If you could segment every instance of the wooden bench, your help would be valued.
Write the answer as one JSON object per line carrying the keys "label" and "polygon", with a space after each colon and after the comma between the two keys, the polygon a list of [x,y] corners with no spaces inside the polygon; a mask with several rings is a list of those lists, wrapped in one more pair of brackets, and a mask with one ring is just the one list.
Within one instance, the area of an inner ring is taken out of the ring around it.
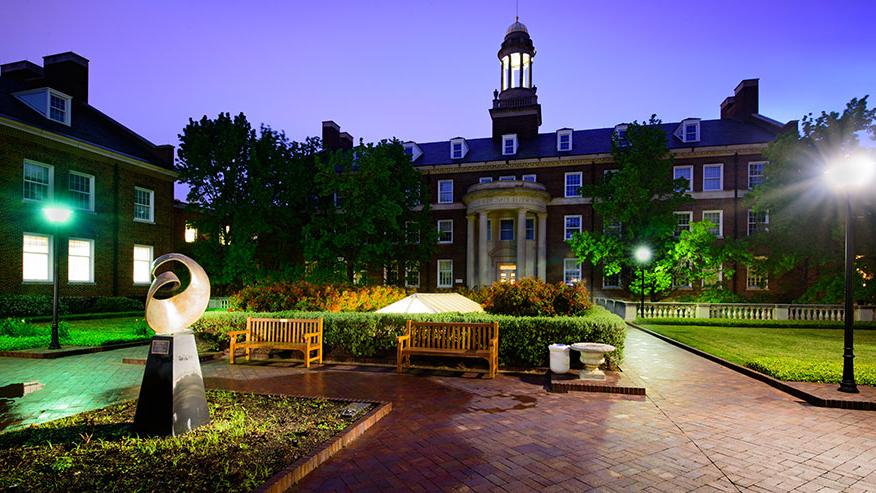
{"label": "wooden bench", "polygon": [[405,366],[410,367],[410,355],[442,356],[461,357],[485,359],[489,363],[488,378],[494,378],[498,367],[498,337],[499,331],[498,322],[486,323],[424,322],[407,320],[405,335],[397,337],[397,371],[402,373]]}
{"label": "wooden bench", "polygon": [[[305,367],[309,369],[311,362],[322,363],[323,355],[322,345],[323,331],[323,319],[286,319],[254,318],[248,317],[247,321],[246,330],[229,332],[230,342],[229,363],[234,365],[236,349],[245,349],[247,361],[250,357],[251,350],[263,348],[287,350],[295,350],[303,352]],[[240,335],[245,336],[243,342],[237,341]]]}

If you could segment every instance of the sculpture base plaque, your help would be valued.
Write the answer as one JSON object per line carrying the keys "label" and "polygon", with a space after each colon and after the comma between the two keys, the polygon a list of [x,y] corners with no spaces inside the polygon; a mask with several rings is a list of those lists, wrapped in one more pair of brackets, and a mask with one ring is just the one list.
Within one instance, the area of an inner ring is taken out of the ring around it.
{"label": "sculpture base plaque", "polygon": [[209,422],[209,414],[202,375],[193,332],[188,329],[171,334],[154,336],[151,343],[139,395],[134,422],[135,429],[140,433],[163,435],[181,435]]}

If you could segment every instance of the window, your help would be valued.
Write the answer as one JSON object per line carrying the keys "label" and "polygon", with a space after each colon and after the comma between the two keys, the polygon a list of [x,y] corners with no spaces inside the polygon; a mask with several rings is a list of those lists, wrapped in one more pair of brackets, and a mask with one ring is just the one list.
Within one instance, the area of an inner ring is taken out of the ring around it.
{"label": "window", "polygon": [[616,143],[619,147],[625,147],[629,145],[626,135],[628,127],[625,123],[620,125],[616,125],[614,131],[614,139]]}
{"label": "window", "polygon": [[148,284],[152,282],[151,271],[151,265],[153,258],[153,247],[145,245],[134,245],[133,250],[133,280],[134,284]]}
{"label": "window", "polygon": [[453,242],[453,220],[440,220],[437,222],[438,228],[438,242],[444,244],[448,244]]}
{"label": "window", "polygon": [[674,212],[676,219],[676,223],[675,236],[679,237],[683,231],[689,231],[690,229],[692,218],[693,213],[688,211],[684,212]]}
{"label": "window", "polygon": [[580,196],[580,189],[582,185],[582,172],[569,172],[565,174],[565,192],[564,196],[567,198]]}
{"label": "window", "polygon": [[134,220],[140,222],[154,222],[154,191],[145,188],[135,187],[134,192]]}
{"label": "window", "polygon": [[611,275],[603,273],[603,289],[616,289],[620,288],[620,272]]}
{"label": "window", "polygon": [[189,222],[186,222],[185,227],[184,235],[184,239],[186,243],[193,243],[197,240],[198,233],[197,229]]}
{"label": "window", "polygon": [[525,221],[525,240],[535,240],[535,220],[532,218],[527,218]]}
{"label": "window", "polygon": [[49,111],[48,116],[50,119],[66,125],[70,125],[70,100],[71,98],[49,89]]}
{"label": "window", "polygon": [[581,220],[582,216],[580,215],[565,215],[564,218],[564,240],[570,240],[575,233],[581,232],[582,228]]}
{"label": "window", "polygon": [[764,179],[764,167],[767,162],[752,162],[748,164],[748,189],[750,190],[759,185],[763,183]]}
{"label": "window", "polygon": [[693,166],[687,165],[689,166],[673,166],[673,179],[676,180],[684,179],[688,181],[686,187],[679,187],[676,191],[683,191],[690,192],[692,191],[693,177]]}
{"label": "window", "polygon": [[719,285],[723,280],[723,265],[719,265],[717,269],[704,269],[704,276],[702,280],[702,286],[706,287]]}
{"label": "window", "polygon": [[500,219],[500,241],[514,241],[514,219]]}
{"label": "window", "polygon": [[512,155],[516,154],[517,150],[517,134],[508,134],[502,136],[502,143],[503,155]]}
{"label": "window", "polygon": [[23,178],[23,198],[26,200],[32,200],[39,201],[51,199],[52,195],[53,167],[48,165],[38,163],[26,160],[24,161]]}
{"label": "window", "polygon": [[449,288],[453,286],[453,265],[452,260],[446,259],[441,259],[437,261],[437,276],[438,274],[437,285],[438,288]]}
{"label": "window", "polygon": [[622,233],[622,224],[619,220],[612,219],[604,221],[603,226],[603,234],[609,237],[620,238]]}
{"label": "window", "polygon": [[536,176],[535,174],[526,174],[522,176],[522,181],[527,182],[535,182],[537,181]]}
{"label": "window", "polygon": [[479,183],[482,184],[491,183],[493,182],[493,178],[491,177],[480,177],[479,179]]}
{"label": "window", "polygon": [[[768,276],[759,272],[754,266],[747,266],[746,290],[763,290],[768,289]],[[755,257],[759,260],[763,260],[763,257]]]}
{"label": "window", "polygon": [[750,236],[756,233],[768,231],[769,217],[768,212],[756,212],[752,210],[748,210],[748,235]]}
{"label": "window", "polygon": [[723,238],[723,210],[713,210],[711,211],[703,211],[703,221],[708,221],[716,225],[708,230],[718,238]]}
{"label": "window", "polygon": [[563,260],[564,272],[564,283],[571,285],[577,283],[581,280],[581,269],[576,258],[566,258]]}
{"label": "window", "polygon": [[70,238],[68,241],[68,282],[83,282],[87,283],[94,282],[94,241],[89,239],[80,239]]}
{"label": "window", "polygon": [[698,142],[700,139],[700,119],[696,118],[690,118],[682,121],[681,123],[674,133],[675,136],[685,143]]}
{"label": "window", "polygon": [[342,195],[338,192],[333,192],[332,195],[332,201],[334,208],[339,209],[343,206],[343,199]]}
{"label": "window", "polygon": [[421,149],[416,143],[412,142],[408,142],[403,145],[404,147],[405,153],[409,156],[411,161],[415,161],[423,154]]}
{"label": "window", "polygon": [[72,171],[69,173],[69,188],[70,198],[73,206],[79,209],[90,211],[94,211],[94,176]]}
{"label": "window", "polygon": [[516,180],[516,176],[514,175],[509,175],[505,176],[501,176],[499,177],[499,181],[514,181]]}
{"label": "window", "polygon": [[605,169],[603,172],[603,177],[602,179],[603,183],[607,183],[611,178],[619,172],[619,170],[617,169]]}
{"label": "window", "polygon": [[572,129],[563,129],[557,131],[557,151],[561,152],[568,151],[572,149]]}
{"label": "window", "polygon": [[711,164],[703,166],[703,191],[719,191],[723,189],[723,164]]}
{"label": "window", "polygon": [[420,275],[419,268],[415,266],[416,267],[410,267],[405,269],[405,287],[419,287],[420,283]]}
{"label": "window", "polygon": [[455,138],[450,140],[451,154],[451,159],[460,159],[464,158],[467,153],[468,149],[465,139],[461,138]]}
{"label": "window", "polygon": [[410,221],[405,221],[405,239],[406,243],[411,244],[420,244],[420,231],[416,222]]}
{"label": "window", "polygon": [[492,221],[488,219],[487,222],[487,226],[486,237],[488,241],[492,241]]}
{"label": "window", "polygon": [[453,180],[438,180],[438,203],[453,203]]}
{"label": "window", "polygon": [[52,280],[52,266],[51,262],[52,254],[52,236],[26,233],[23,236],[23,256],[22,260],[23,272],[23,281],[45,281],[47,282]]}

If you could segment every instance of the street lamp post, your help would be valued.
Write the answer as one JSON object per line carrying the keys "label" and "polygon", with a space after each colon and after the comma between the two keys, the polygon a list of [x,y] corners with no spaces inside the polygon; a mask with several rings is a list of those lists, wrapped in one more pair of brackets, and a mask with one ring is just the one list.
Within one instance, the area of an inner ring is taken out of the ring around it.
{"label": "street lamp post", "polygon": [[843,373],[839,391],[849,393],[858,393],[854,375],[853,326],[854,322],[854,262],[855,258],[854,243],[854,219],[852,203],[852,192],[856,189],[861,188],[870,182],[876,172],[874,162],[863,156],[851,157],[847,156],[827,168],[826,173],[829,183],[837,190],[845,194],[845,241],[844,290],[844,336]]}
{"label": "street lamp post", "polygon": [[59,271],[60,271],[58,250],[59,246],[59,238],[58,240],[60,226],[68,222],[72,215],[72,211],[66,207],[54,205],[43,208],[43,214],[48,221],[54,226],[52,249],[53,283],[53,299],[52,312],[51,339],[48,349],[60,349],[58,326],[59,298]]}
{"label": "street lamp post", "polygon": [[641,295],[640,314],[644,319],[645,309],[645,265],[651,260],[653,253],[651,249],[646,245],[639,245],[634,252],[634,258],[640,267],[641,285]]}

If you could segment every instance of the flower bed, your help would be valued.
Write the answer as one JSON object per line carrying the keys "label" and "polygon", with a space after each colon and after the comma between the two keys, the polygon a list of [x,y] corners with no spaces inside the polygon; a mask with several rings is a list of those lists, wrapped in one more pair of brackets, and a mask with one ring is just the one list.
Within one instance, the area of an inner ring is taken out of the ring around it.
{"label": "flower bed", "polygon": [[405,289],[389,286],[360,286],[320,285],[302,281],[246,287],[230,297],[230,303],[234,310],[264,312],[271,312],[292,310],[301,311],[350,312],[373,311],[403,298],[409,294]]}

